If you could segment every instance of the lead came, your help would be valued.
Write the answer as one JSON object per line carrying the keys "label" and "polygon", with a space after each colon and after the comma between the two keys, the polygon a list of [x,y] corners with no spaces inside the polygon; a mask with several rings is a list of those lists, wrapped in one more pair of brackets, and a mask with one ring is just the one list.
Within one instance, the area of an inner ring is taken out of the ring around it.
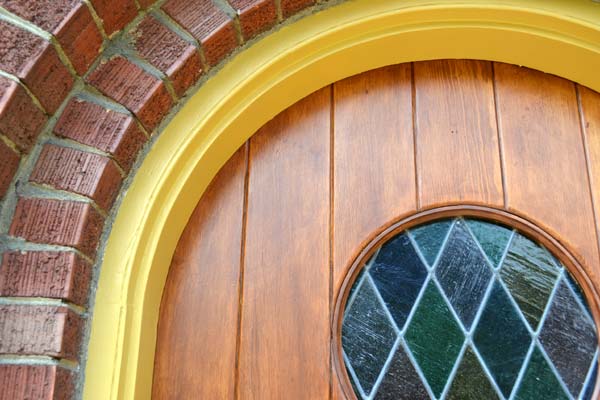
{"label": "lead came", "polygon": [[409,399],[480,399],[559,400],[590,399],[597,379],[598,343],[596,329],[579,286],[560,262],[545,249],[519,232],[489,221],[457,218],[435,221],[403,232],[384,243],[365,267],[352,287],[342,327],[342,346],[351,381],[357,397],[364,400]]}

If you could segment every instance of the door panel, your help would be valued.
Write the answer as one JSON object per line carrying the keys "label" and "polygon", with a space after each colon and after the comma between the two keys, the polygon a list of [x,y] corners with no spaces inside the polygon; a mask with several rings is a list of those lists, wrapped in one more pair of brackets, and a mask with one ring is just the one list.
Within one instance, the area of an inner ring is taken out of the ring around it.
{"label": "door panel", "polygon": [[503,203],[501,171],[495,113],[491,63],[482,61],[452,60],[414,63],[414,79],[416,103],[415,113],[419,191],[420,207],[427,208],[455,203],[485,204],[502,207]]}
{"label": "door panel", "polygon": [[523,68],[484,61],[444,60],[392,66],[360,74],[319,90],[286,110],[265,125],[226,164],[201,199],[182,236],[172,262],[162,299],[155,363],[153,395],[155,399],[345,399],[339,384],[339,373],[332,364],[332,354],[337,354],[337,338],[333,338],[333,310],[341,284],[357,254],[378,234],[398,220],[435,207],[450,205],[482,205],[516,214],[546,230],[579,260],[597,290],[600,283],[596,214],[600,197],[600,95],[566,80]]}
{"label": "door panel", "polygon": [[506,64],[495,64],[500,132],[504,149],[507,209],[525,215],[550,231],[563,237],[577,251],[581,261],[592,266],[598,266],[598,250],[584,148],[581,132],[575,87],[573,83],[550,75]]}
{"label": "door panel", "polygon": [[243,399],[328,398],[330,376],[329,355],[330,263],[329,246],[330,110],[331,89],[328,87],[309,96],[278,116],[259,131],[250,141],[250,168],[244,265],[244,278],[239,369],[239,395]]}

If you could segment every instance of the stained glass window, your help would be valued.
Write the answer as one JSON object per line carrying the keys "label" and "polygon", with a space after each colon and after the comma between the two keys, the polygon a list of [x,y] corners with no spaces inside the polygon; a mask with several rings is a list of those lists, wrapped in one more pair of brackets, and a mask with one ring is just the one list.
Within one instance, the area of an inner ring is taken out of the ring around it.
{"label": "stained glass window", "polygon": [[555,399],[591,399],[596,380],[598,357],[598,343],[595,325],[581,290],[564,266],[543,247],[517,231],[498,224],[480,220],[457,218],[437,221],[403,232],[384,243],[365,265],[352,287],[344,313],[342,328],[342,345],[345,364],[357,398],[365,400],[402,399],[518,399],[522,400]]}

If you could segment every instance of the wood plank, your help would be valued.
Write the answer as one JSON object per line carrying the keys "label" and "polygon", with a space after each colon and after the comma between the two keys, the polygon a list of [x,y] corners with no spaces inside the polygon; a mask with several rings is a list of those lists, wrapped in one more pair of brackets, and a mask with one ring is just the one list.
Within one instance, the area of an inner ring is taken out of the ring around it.
{"label": "wood plank", "polygon": [[239,399],[324,399],[329,397],[330,366],[329,287],[330,277],[329,254],[330,100],[331,95],[329,86],[302,100],[267,123],[250,141],[250,169],[248,199],[240,360]]}
{"label": "wood plank", "polygon": [[567,245],[584,264],[597,270],[598,250],[584,148],[581,132],[576,94],[573,83],[551,75],[511,65],[498,63],[495,67],[500,132],[504,148],[507,206],[509,210],[527,217],[546,229],[558,239]]}
{"label": "wood plank", "polygon": [[[333,261],[334,297],[338,293],[340,285],[357,253],[364,247],[378,229],[388,223],[416,210],[416,189],[414,171],[411,64],[404,64],[367,72],[344,80],[334,84],[334,207]],[[333,399],[344,399],[335,371],[332,378]]]}
{"label": "wood plank", "polygon": [[[587,143],[588,155],[589,176],[591,183],[591,188],[596,219],[596,232],[598,232],[598,216],[600,216],[600,94],[582,86],[578,86],[580,98],[580,109],[585,142]],[[600,284],[600,266],[593,264],[593,271],[594,281],[597,285]]]}
{"label": "wood plank", "polygon": [[247,153],[245,145],[224,166],[210,185],[197,206],[180,240],[169,271],[161,306],[155,362],[153,393],[153,399],[232,399],[234,394],[236,350],[238,319],[240,258],[245,178]]}
{"label": "wood plank", "polygon": [[437,61],[419,62],[414,64],[414,74],[416,105],[415,110],[417,154],[417,166],[420,206],[424,209],[454,203],[465,203],[503,206],[503,194],[500,159],[496,124],[491,63],[483,61],[459,60],[441,60]]}

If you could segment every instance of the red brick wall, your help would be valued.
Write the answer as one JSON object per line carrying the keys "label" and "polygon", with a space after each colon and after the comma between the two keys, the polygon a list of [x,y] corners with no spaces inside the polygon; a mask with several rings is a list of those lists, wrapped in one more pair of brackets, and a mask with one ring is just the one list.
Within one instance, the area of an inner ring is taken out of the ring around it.
{"label": "red brick wall", "polygon": [[312,0],[152,0],[0,0],[3,17],[0,22],[0,399],[76,399],[81,382],[83,335],[88,320],[90,284],[103,230],[114,213],[113,206],[122,184],[149,138],[160,133],[161,123],[176,105],[182,102],[206,72],[228,59],[233,51],[257,35],[275,27],[294,14],[316,4]]}

